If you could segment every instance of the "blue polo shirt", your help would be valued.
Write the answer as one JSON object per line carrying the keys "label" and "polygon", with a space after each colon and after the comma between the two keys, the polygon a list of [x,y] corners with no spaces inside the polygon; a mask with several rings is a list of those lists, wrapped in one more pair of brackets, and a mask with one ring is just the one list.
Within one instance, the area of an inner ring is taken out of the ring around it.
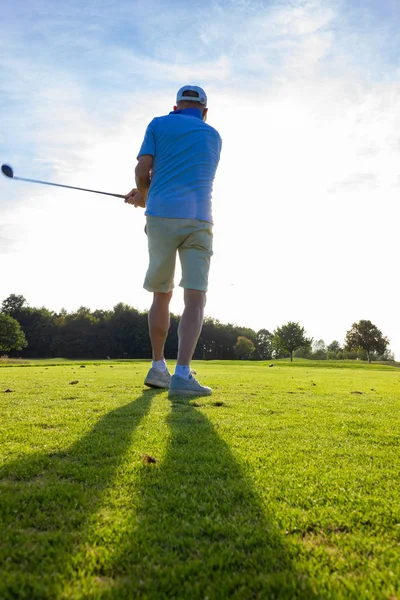
{"label": "blue polo shirt", "polygon": [[213,223],[211,202],[213,183],[220,156],[222,141],[218,132],[202,120],[201,110],[194,108],[172,111],[167,115],[154,118],[148,126],[138,157],[142,155],[150,155],[154,157],[152,177],[146,204],[146,215],[157,217],[195,219]]}

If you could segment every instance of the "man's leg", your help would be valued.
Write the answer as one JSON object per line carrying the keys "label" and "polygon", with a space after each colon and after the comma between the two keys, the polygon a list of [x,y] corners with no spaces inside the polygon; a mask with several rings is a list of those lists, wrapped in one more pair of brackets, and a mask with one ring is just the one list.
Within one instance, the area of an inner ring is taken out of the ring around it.
{"label": "man's leg", "polygon": [[178,328],[179,345],[176,369],[171,381],[169,392],[169,396],[182,396],[186,397],[197,396],[209,396],[212,392],[211,388],[201,385],[191,374],[190,365],[203,324],[210,259],[212,255],[212,224],[191,220],[188,226],[190,233],[178,248],[182,267],[182,278],[180,284],[184,289],[184,297],[185,307]]}
{"label": "man's leg", "polygon": [[152,347],[152,353],[153,361],[159,361],[164,359],[164,348],[170,324],[170,319],[169,306],[172,295],[172,291],[166,293],[154,292],[153,298],[153,302],[148,314],[149,335]]}
{"label": "man's leg", "polygon": [[204,315],[204,309],[206,301],[206,293],[202,291],[191,289],[185,289],[184,295],[185,307],[178,328],[178,335],[179,341],[177,362],[174,375],[171,380],[169,391],[169,397],[178,396],[188,397],[197,396],[206,396],[211,395],[212,391],[209,387],[201,385],[191,374],[190,365],[200,334],[202,328]]}
{"label": "man's leg", "polygon": [[148,387],[157,388],[169,388],[171,377],[164,358],[164,349],[165,343],[168,333],[170,321],[169,305],[172,295],[172,291],[166,293],[154,292],[153,302],[148,314],[149,335],[152,347],[152,358],[153,356],[152,366],[144,382]]}
{"label": "man's leg", "polygon": [[184,299],[185,307],[181,317],[178,329],[178,336],[179,342],[177,362],[178,366],[189,366],[193,356],[203,324],[204,314],[204,309],[206,302],[206,293],[202,291],[189,289],[184,289]]}

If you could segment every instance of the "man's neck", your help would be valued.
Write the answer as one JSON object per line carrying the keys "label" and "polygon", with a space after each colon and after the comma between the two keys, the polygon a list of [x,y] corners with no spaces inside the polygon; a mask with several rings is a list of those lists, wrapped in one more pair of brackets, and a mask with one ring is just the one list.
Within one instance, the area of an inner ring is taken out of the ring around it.
{"label": "man's neck", "polygon": [[193,116],[202,119],[202,113],[201,109],[194,107],[189,107],[191,108],[178,109],[174,111],[173,111],[169,114],[176,114],[180,115]]}

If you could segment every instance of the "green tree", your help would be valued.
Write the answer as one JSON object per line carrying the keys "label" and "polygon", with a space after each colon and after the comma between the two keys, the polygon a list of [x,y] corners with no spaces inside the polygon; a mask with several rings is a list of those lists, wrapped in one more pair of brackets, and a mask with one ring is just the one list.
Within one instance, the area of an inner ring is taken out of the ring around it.
{"label": "green tree", "polygon": [[301,347],[310,347],[313,340],[305,337],[305,329],[298,323],[288,321],[288,323],[276,329],[273,333],[272,343],[275,351],[278,355],[282,355],[282,353],[286,353],[290,355],[290,360],[293,361],[293,352]]}
{"label": "green tree", "polygon": [[[147,312],[141,312],[128,305],[119,302],[114,308],[109,323],[112,341],[111,352],[110,356],[114,356],[130,358],[147,358],[151,356],[151,348],[148,330],[148,316]],[[166,358],[169,358],[166,345]]]}
{"label": "green tree", "polygon": [[234,347],[234,352],[237,357],[241,359],[249,359],[255,350],[255,346],[253,342],[249,339],[243,336],[239,336],[236,343]]}
{"label": "green tree", "polygon": [[314,360],[325,360],[327,357],[327,348],[325,343],[324,340],[320,339],[313,342],[312,347],[312,351],[311,358]]}
{"label": "green tree", "polygon": [[343,353],[343,349],[340,344],[337,340],[333,340],[327,347],[327,358],[331,360],[342,360],[344,357]]}
{"label": "green tree", "polygon": [[377,355],[377,360],[382,361],[394,362],[395,360],[395,356],[392,350],[387,349],[382,355],[378,356]]}
{"label": "green tree", "polygon": [[53,338],[56,330],[55,314],[43,307],[42,308],[22,307],[18,315],[17,319],[26,337],[28,348],[23,352],[23,356],[30,357],[49,357],[53,356],[52,349]]}
{"label": "green tree", "polygon": [[341,351],[342,349],[339,342],[337,340],[333,340],[327,347],[327,351],[329,352],[333,352],[335,353]]}
{"label": "green tree", "polygon": [[230,324],[222,324],[217,320],[207,317],[204,321],[203,326],[195,352],[194,358],[198,359],[215,360],[230,360],[236,357],[234,350],[238,337],[243,336],[255,343],[257,335],[255,331],[249,328],[245,328]]}
{"label": "green tree", "polygon": [[257,332],[255,343],[255,357],[260,360],[266,360],[271,359],[272,355],[272,343],[271,341],[273,336],[267,329],[262,329]]}
{"label": "green tree", "polygon": [[382,332],[369,320],[361,320],[357,323],[353,323],[352,328],[346,332],[345,349],[349,351],[354,350],[361,349],[366,352],[368,362],[370,363],[375,353],[379,355],[384,354],[389,344],[389,340],[383,336]]}
{"label": "green tree", "polygon": [[21,311],[27,303],[25,298],[21,295],[12,294],[6,298],[2,303],[1,312],[10,316],[17,319]]}
{"label": "green tree", "polygon": [[27,344],[25,336],[18,321],[12,317],[6,314],[0,313],[0,352],[7,352],[15,350],[18,351],[22,350]]}
{"label": "green tree", "polygon": [[89,308],[81,305],[76,312],[67,314],[63,320],[62,326],[60,329],[60,338],[57,343],[57,349],[59,354],[64,357],[73,358],[94,358],[98,357],[97,348],[97,341],[96,330],[99,320],[94,316]]}
{"label": "green tree", "polygon": [[[293,352],[293,356],[294,358],[298,358],[309,359],[314,358],[312,355],[312,350],[311,346],[302,346],[298,348]],[[286,356],[288,356],[288,354],[286,351]]]}

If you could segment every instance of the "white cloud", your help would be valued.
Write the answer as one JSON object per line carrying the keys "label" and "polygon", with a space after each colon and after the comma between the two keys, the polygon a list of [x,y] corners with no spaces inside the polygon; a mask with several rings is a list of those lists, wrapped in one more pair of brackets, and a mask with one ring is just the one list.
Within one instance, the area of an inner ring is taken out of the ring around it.
{"label": "white cloud", "polygon": [[335,18],[335,12],[328,5],[317,0],[311,1],[288,3],[282,3],[276,7],[272,6],[271,10],[267,12],[263,18],[257,20],[258,24],[263,28],[266,34],[270,35],[299,37],[313,34],[330,24]]}
{"label": "white cloud", "polygon": [[[3,225],[0,230],[0,255],[2,255],[7,254],[11,252],[14,244],[15,244],[15,240],[10,237],[8,237],[6,228]],[[5,232],[5,236],[2,232],[3,229]]]}

